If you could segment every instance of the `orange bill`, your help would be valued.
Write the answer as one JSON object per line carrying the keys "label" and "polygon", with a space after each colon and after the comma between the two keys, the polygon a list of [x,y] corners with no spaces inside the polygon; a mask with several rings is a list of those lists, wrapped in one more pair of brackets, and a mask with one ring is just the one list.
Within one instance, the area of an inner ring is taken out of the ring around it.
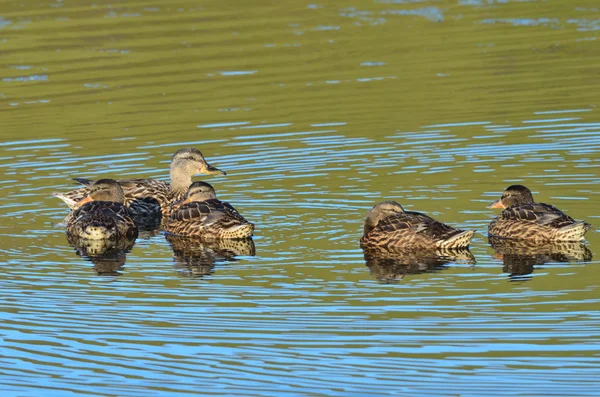
{"label": "orange bill", "polygon": [[77,209],[85,204],[93,201],[93,199],[89,195],[85,197],[78,202],[77,203],[75,206]]}
{"label": "orange bill", "polygon": [[174,210],[187,203],[191,202],[190,198],[186,198],[179,200],[171,204],[171,208]]}
{"label": "orange bill", "polygon": [[485,207],[488,208],[497,208],[502,209],[506,208],[503,204],[501,200],[502,199],[500,199]]}

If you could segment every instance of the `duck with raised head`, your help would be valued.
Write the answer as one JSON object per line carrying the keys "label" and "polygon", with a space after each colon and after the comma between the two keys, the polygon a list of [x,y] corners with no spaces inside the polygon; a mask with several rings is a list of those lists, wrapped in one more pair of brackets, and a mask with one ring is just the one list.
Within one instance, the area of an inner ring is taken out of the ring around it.
{"label": "duck with raised head", "polygon": [[229,203],[220,201],[217,197],[213,187],[205,182],[193,182],[187,191],[184,199],[174,204],[172,212],[164,224],[164,230],[168,233],[179,236],[192,236],[201,237],[208,240],[227,239],[242,239],[251,237],[254,230],[254,224],[249,222],[234,209]]}
{"label": "duck with raised head", "polygon": [[528,188],[522,185],[510,185],[503,193],[500,199],[487,206],[487,208],[500,208],[504,210],[488,226],[488,236],[512,239],[520,239],[536,241],[583,241],[585,233],[593,226],[585,221],[576,221],[552,205],[535,202],[531,192]]}
{"label": "duck with raised head", "polygon": [[[154,216],[167,215],[171,208],[171,203],[182,199],[192,181],[192,176],[199,174],[208,174],[227,175],[224,171],[209,165],[200,151],[194,148],[179,149],[173,156],[170,165],[170,183],[154,179],[122,179],[117,181],[121,186],[125,195],[125,205],[129,207],[133,216]],[[86,186],[66,193],[53,193],[53,196],[60,198],[71,208],[75,208],[78,202],[88,194],[90,187],[94,182],[90,180],[81,178],[75,178],[76,181]]]}
{"label": "duck with raised head", "polygon": [[402,247],[418,249],[443,248],[452,249],[468,247],[474,234],[472,230],[467,231],[456,229],[419,212],[405,211],[401,205],[394,201],[385,201],[376,204],[368,213],[364,222],[363,235],[360,241],[361,247],[376,248],[383,248],[391,251],[396,247]]}
{"label": "duck with raised head", "polygon": [[127,208],[124,204],[125,198],[123,190],[117,181],[110,179],[102,179],[95,182],[90,188],[86,197],[78,202],[72,213],[68,216],[66,230],[68,237],[75,237],[88,240],[102,240],[135,239],[138,234],[138,229]]}

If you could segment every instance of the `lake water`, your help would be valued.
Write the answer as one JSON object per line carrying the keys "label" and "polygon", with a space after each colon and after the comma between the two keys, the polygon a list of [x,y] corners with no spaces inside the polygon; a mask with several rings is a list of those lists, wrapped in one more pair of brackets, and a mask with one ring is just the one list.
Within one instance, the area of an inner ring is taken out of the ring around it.
{"label": "lake water", "polygon": [[[0,255],[0,389],[2,396],[117,396],[214,395],[249,396],[592,396],[600,389],[600,113],[598,97],[600,54],[600,8],[597,1],[396,0],[323,2],[217,1],[132,2],[57,1],[0,3]],[[167,179],[169,158],[177,149],[191,146],[200,149],[211,163],[228,172],[227,176],[195,177],[211,183],[220,195],[257,226],[253,243],[218,246],[190,246],[156,233],[144,233],[127,253],[98,260],[72,248],[58,222],[68,213],[64,204],[49,194],[74,188],[73,177],[148,177]],[[358,246],[364,215],[375,202],[391,198],[457,227],[477,230],[469,253],[448,258],[366,257]],[[550,203],[595,225],[585,243],[530,253],[526,247],[490,247],[486,226],[498,212],[484,208],[515,182],[530,187],[538,201]]]}

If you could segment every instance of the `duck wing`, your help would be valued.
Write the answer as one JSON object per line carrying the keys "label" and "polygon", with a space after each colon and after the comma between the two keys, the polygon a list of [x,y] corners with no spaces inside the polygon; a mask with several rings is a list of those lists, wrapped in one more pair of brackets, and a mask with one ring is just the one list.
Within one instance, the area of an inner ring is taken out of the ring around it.
{"label": "duck wing", "polygon": [[217,199],[210,199],[210,200],[199,202],[193,202],[185,204],[178,208],[171,216],[171,220],[176,221],[187,222],[192,221],[202,223],[205,227],[218,221],[228,220],[238,222],[247,222],[229,203],[223,202]]}
{"label": "duck wing", "polygon": [[88,216],[91,214],[101,214],[110,217],[115,217],[127,223],[131,222],[131,217],[128,208],[119,203],[106,201],[93,201],[83,205],[72,213],[72,218],[76,220],[84,216]]}
{"label": "duck wing", "polygon": [[[164,196],[169,192],[170,188],[169,183],[159,180],[147,178],[149,179],[119,179],[117,181],[124,191],[126,198],[139,198],[159,195]],[[73,180],[87,187],[92,186],[95,181],[83,178],[73,178]]]}
{"label": "duck wing", "polygon": [[575,220],[552,205],[541,203],[533,203],[529,204],[513,206],[506,209],[499,215],[499,219],[503,220],[522,221],[526,221],[538,224],[538,225],[547,226],[558,228],[575,223]]}
{"label": "duck wing", "polygon": [[126,198],[159,197],[166,197],[166,196],[170,189],[169,183],[160,180],[152,179],[127,179],[125,180],[118,180],[119,185],[120,184],[124,191]]}
{"label": "duck wing", "polygon": [[402,230],[417,234],[421,234],[430,238],[435,241],[438,240],[445,240],[459,232],[457,229],[438,221],[424,214],[418,212],[406,211],[406,212],[391,216],[380,221],[376,227],[383,232],[390,232]]}

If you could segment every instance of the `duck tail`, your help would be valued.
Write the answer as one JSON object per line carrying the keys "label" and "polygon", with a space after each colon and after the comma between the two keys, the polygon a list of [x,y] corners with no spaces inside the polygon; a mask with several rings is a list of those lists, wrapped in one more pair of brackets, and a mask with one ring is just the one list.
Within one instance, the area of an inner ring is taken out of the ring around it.
{"label": "duck tail", "polygon": [[94,184],[94,181],[92,180],[87,179],[83,178],[72,178],[72,180],[77,182],[85,186],[89,186],[88,187]]}
{"label": "duck tail", "polygon": [[468,247],[474,234],[474,230],[469,230],[467,231],[459,231],[459,233],[455,234],[447,239],[443,240],[437,242],[437,247],[440,248],[453,249],[460,248],[464,248]]}
{"label": "duck tail", "polygon": [[253,234],[255,226],[253,223],[245,223],[229,228],[223,234],[222,238],[235,239],[243,239],[251,237]]}
{"label": "duck tail", "polygon": [[51,195],[60,199],[66,203],[69,207],[69,208],[74,209],[76,204],[79,200],[76,199],[67,193],[53,192]]}
{"label": "duck tail", "polygon": [[556,234],[556,240],[561,241],[584,241],[585,237],[584,236],[586,232],[592,228],[592,225],[584,221],[580,221],[557,229]]}

